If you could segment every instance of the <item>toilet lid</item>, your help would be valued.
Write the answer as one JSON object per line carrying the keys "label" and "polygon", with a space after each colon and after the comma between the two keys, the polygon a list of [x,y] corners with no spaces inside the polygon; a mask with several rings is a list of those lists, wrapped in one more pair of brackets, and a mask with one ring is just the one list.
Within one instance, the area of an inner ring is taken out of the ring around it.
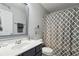
{"label": "toilet lid", "polygon": [[42,53],[47,55],[51,55],[53,51],[51,48],[47,47],[43,47],[42,49]]}

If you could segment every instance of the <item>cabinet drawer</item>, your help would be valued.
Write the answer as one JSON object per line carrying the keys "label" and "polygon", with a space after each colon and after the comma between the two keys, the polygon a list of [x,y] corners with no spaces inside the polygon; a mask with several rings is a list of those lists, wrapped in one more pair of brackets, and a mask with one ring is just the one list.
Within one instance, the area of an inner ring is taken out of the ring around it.
{"label": "cabinet drawer", "polygon": [[35,54],[35,48],[32,48],[32,49],[23,53],[22,56],[34,56]]}
{"label": "cabinet drawer", "polygon": [[42,50],[42,44],[38,45],[36,48],[35,46],[35,51],[36,53]]}

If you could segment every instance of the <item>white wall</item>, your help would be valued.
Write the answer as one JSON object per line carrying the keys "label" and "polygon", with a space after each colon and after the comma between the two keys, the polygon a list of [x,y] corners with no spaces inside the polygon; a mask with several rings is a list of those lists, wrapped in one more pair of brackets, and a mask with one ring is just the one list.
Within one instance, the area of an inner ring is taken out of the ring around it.
{"label": "white wall", "polygon": [[[42,17],[48,13],[39,3],[33,3],[35,4],[32,3],[28,5],[29,7],[29,19],[28,32],[28,36],[29,34],[31,38],[34,38],[35,34],[34,36],[35,32],[35,27],[38,25],[40,25],[40,29],[41,27],[42,29],[41,20],[42,22]],[[38,36],[41,37],[41,34]],[[41,29],[40,30],[41,33]]]}

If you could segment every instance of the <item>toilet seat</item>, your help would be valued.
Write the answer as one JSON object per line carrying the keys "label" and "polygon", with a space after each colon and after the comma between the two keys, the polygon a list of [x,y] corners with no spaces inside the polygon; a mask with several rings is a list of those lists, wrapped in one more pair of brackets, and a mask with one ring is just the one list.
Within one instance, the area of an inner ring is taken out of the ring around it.
{"label": "toilet seat", "polygon": [[51,56],[53,51],[51,48],[47,47],[43,47],[42,49],[42,53],[45,55],[47,55]]}

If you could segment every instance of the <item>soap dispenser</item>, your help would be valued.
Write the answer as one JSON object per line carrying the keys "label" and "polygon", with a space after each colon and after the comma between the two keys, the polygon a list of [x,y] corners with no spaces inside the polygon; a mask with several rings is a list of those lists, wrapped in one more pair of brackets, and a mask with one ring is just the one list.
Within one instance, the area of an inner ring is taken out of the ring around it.
{"label": "soap dispenser", "polygon": [[39,39],[40,35],[40,28],[38,24],[35,28],[35,39]]}

